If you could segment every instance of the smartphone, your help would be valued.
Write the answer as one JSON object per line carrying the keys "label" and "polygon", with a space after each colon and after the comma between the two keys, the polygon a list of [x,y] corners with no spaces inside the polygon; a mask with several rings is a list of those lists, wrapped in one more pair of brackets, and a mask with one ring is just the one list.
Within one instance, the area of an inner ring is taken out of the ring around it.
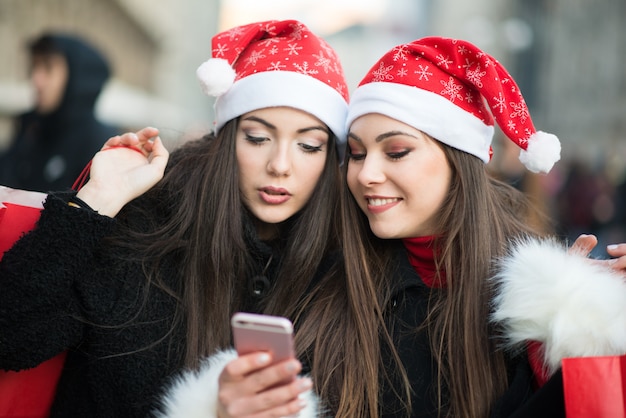
{"label": "smartphone", "polygon": [[293,339],[293,327],[291,322],[288,318],[266,315],[239,312],[233,315],[231,322],[235,347],[238,354],[242,355],[258,351],[265,351],[271,353],[274,363],[295,357]]}

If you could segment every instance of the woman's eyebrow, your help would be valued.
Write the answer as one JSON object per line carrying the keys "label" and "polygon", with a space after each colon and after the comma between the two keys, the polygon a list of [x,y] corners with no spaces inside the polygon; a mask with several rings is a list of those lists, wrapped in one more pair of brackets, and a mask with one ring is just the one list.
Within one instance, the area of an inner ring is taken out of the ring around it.
{"label": "woman's eyebrow", "polygon": [[278,129],[273,125],[267,121],[261,118],[254,116],[248,116],[243,119],[243,120],[248,121],[254,121],[260,123],[264,125],[270,129],[274,130]]}
{"label": "woman's eyebrow", "polygon": [[362,142],[361,138],[359,137],[355,134],[351,132],[348,133],[348,138],[352,139],[358,142]]}
{"label": "woman's eyebrow", "polygon": [[299,129],[296,131],[299,133],[303,133],[311,131],[318,130],[322,131],[329,135],[330,135],[330,130],[327,128],[323,126],[319,125],[320,126],[313,126],[305,128]]}
{"label": "woman's eyebrow", "polygon": [[[266,120],[255,116],[247,116],[242,120],[248,121],[252,121],[257,122],[262,124],[268,128],[273,130],[277,130],[277,127]],[[330,135],[329,129],[321,125],[317,125],[319,126],[314,126],[303,128],[297,130],[298,133],[302,133],[315,130],[320,130]]]}
{"label": "woman's eyebrow", "polygon": [[383,133],[379,135],[375,138],[375,142],[379,143],[380,142],[390,137],[397,136],[408,136],[416,139],[420,139],[418,137],[413,134],[407,132],[395,130],[394,131],[390,131]]}
{"label": "woman's eyebrow", "polygon": [[[395,131],[391,131],[383,133],[379,135],[375,138],[375,142],[380,142],[390,137],[401,135],[404,136],[408,136],[416,139],[420,139],[418,137],[412,134],[407,132],[394,130]],[[361,138],[351,132],[348,133],[348,138],[354,139],[355,141],[362,142]]]}

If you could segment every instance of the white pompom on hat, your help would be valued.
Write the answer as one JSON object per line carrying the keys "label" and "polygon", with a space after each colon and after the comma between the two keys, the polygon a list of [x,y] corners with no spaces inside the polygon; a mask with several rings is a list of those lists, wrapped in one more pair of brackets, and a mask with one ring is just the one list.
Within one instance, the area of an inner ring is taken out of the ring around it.
{"label": "white pompom on hat", "polygon": [[414,127],[448,145],[476,156],[486,163],[491,160],[491,143],[494,131],[494,118],[505,135],[521,148],[519,160],[531,171],[547,173],[560,158],[561,147],[558,138],[554,135],[535,130],[527,106],[518,86],[504,67],[494,58],[467,41],[437,37],[426,37],[407,44],[398,45],[385,54],[367,73],[352,96],[347,119],[347,128],[356,118],[369,113],[380,113]]}
{"label": "white pompom on hat", "polygon": [[225,59],[219,58],[213,58],[206,61],[198,67],[196,74],[200,82],[202,90],[206,95],[213,96],[219,96],[226,92],[233,84],[236,76],[236,73],[229,63]]}
{"label": "white pompom on hat", "polygon": [[212,57],[198,67],[197,73],[203,92],[208,95],[217,97],[215,104],[215,128],[218,132],[229,120],[258,109],[283,106],[295,108],[311,114],[324,122],[337,137],[340,150],[346,139],[345,120],[347,113],[348,89],[343,70],[336,52],[325,41],[314,34],[303,23],[293,20],[278,21],[273,20],[240,26],[218,34],[212,38]]}

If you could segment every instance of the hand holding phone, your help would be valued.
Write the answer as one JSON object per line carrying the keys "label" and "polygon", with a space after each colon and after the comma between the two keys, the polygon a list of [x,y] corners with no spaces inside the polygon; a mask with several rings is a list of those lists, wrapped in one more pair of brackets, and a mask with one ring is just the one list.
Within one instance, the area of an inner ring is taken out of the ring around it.
{"label": "hand holding phone", "polygon": [[[231,361],[223,370],[219,377],[218,415],[223,417],[240,416],[292,416],[302,410],[304,406],[300,397],[312,388],[312,380],[308,377],[299,377],[298,374],[301,370],[301,363],[295,359],[293,337],[293,328],[291,322],[286,318],[258,314],[236,313],[231,320],[235,347],[240,357]],[[270,354],[273,360],[263,359],[263,352]]]}
{"label": "hand holding phone", "polygon": [[231,322],[235,347],[238,354],[243,355],[254,352],[262,351],[269,352],[273,358],[272,362],[275,363],[288,359],[295,358],[293,340],[293,326],[289,319],[282,317],[258,314],[244,313],[240,312],[233,315]]}

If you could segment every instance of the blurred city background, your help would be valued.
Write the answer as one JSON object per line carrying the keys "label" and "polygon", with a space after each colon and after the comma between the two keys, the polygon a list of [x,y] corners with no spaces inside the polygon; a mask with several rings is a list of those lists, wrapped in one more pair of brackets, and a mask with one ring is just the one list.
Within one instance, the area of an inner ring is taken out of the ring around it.
{"label": "blurred city background", "polygon": [[[497,137],[490,169],[529,194],[555,221],[554,226],[562,236],[573,238],[580,233],[597,233],[602,244],[626,241],[626,29],[626,2],[622,0],[465,0],[39,0],[0,0],[0,48],[3,64],[0,68],[0,151],[9,145],[12,131],[12,116],[29,108],[34,98],[28,82],[27,42],[45,30],[53,29],[79,34],[99,48],[111,62],[114,74],[97,104],[98,117],[131,131],[147,125],[158,127],[169,148],[209,130],[212,123],[212,101],[201,93],[195,74],[196,67],[210,56],[212,34],[235,25],[269,19],[300,19],[339,51],[351,90],[378,57],[394,45],[430,35],[464,38],[474,43],[504,63],[521,87],[537,129],[556,134],[563,144],[562,160],[549,175],[528,175],[517,160],[518,150],[508,145],[510,141]],[[603,247],[593,255],[604,256]]]}

